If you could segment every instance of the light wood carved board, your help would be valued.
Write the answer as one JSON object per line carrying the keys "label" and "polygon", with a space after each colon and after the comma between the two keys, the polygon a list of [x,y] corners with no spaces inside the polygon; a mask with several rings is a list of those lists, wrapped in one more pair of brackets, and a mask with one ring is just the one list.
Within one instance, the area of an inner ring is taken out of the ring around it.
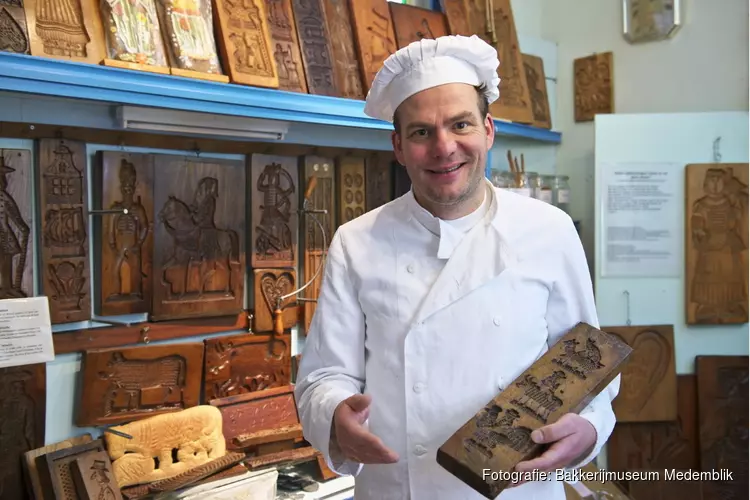
{"label": "light wood carved board", "polygon": [[350,7],[347,0],[323,0],[331,41],[334,69],[339,95],[342,97],[363,100],[365,95],[361,79],[361,73],[357,56],[352,27]]}
{"label": "light wood carved board", "polygon": [[467,0],[441,0],[442,10],[445,14],[448,27],[450,34],[455,35],[470,36],[475,33],[471,29],[469,14],[469,10]]}
{"label": "light wood carved board", "polygon": [[366,211],[370,211],[392,200],[393,188],[393,178],[392,174],[394,157],[393,153],[383,151],[381,152],[374,152],[366,158],[366,165],[365,180],[366,184],[365,195]]}
{"label": "light wood carved board", "polygon": [[73,460],[70,466],[71,475],[78,495],[75,500],[121,500],[122,496],[116,480],[110,459],[107,451],[103,450],[85,454]]}
{"label": "light wood carved board", "polygon": [[387,58],[398,50],[390,11],[387,0],[349,0],[352,17],[352,25],[362,77],[363,86],[365,93],[369,91],[373,80]]}
{"label": "light wood carved board", "polygon": [[217,42],[221,56],[222,64],[232,83],[272,88],[279,88],[279,77],[271,41],[270,29],[264,0],[245,0],[241,2],[234,0],[213,0]]}
{"label": "light wood carved board", "polygon": [[101,248],[95,255],[95,277],[99,290],[95,305],[98,314],[106,316],[149,312],[152,300],[152,268],[154,213],[153,196],[154,180],[153,155],[110,151],[98,152],[97,163],[102,167],[94,170],[94,208],[100,210],[127,210],[127,213],[98,213],[94,218],[95,247]]}
{"label": "light wood carved board", "polygon": [[543,61],[540,57],[528,54],[522,54],[522,58],[525,71],[527,85],[529,89],[529,93],[532,106],[532,125],[536,127],[550,129],[551,127],[551,118],[549,104]]}
{"label": "light wood carved board", "polygon": [[333,55],[330,34],[323,6],[322,0],[291,0],[294,19],[295,19],[308,90],[310,94],[333,96],[339,95],[334,72]]}
{"label": "light wood carved board", "polygon": [[297,265],[299,240],[299,170],[297,157],[254,154],[249,157],[250,167],[249,191],[251,207],[250,213],[251,227],[250,243],[252,267],[293,267]]}
{"label": "light wood carved board", "polygon": [[0,0],[0,51],[24,54],[30,54],[30,45],[27,27],[26,16],[24,9],[24,0]]}
{"label": "light wood carved board", "polygon": [[689,164],[685,168],[686,266],[686,323],[691,324],[717,324],[748,323],[748,176],[749,164],[739,164]]}
{"label": "light wood carved board", "polygon": [[337,227],[346,223],[356,218],[365,213],[366,209],[366,189],[365,158],[350,156],[340,156],[337,161],[336,173],[338,217],[337,215]]}
{"label": "light wood carved board", "polygon": [[153,72],[163,74],[169,74],[169,67],[156,6],[156,0],[140,0],[136,2],[129,2],[107,0],[100,3],[101,10],[100,14],[103,24],[107,54],[107,58],[103,61],[104,65],[118,68]]}
{"label": "light wood carved board", "polygon": [[59,450],[85,444],[92,442],[92,438],[91,434],[87,433],[59,442],[31,450],[23,454],[22,462],[26,476],[31,487],[32,498],[45,500],[42,482],[42,475],[37,463],[37,458],[48,453]]}
{"label": "light wood carved board", "polygon": [[544,451],[544,445],[535,444],[530,437],[532,431],[555,422],[565,413],[579,413],[619,374],[632,350],[629,346],[615,337],[584,323],[580,323],[567,333],[515,381],[489,402],[458,430],[437,451],[437,461],[441,466],[481,494],[490,499],[497,497],[510,483],[507,478],[483,474],[483,470],[500,471],[512,471],[518,462],[535,458]]}
{"label": "light wood carved board", "polygon": [[105,451],[104,440],[98,439],[87,443],[61,449],[47,453],[36,458],[37,466],[40,476],[44,499],[67,500],[79,500],[80,496],[73,479],[72,464],[76,459],[84,457],[90,454]]}
{"label": "light wood carved board", "polygon": [[617,397],[613,402],[613,408],[618,422],[641,422],[674,421],[678,418],[677,391],[677,379],[675,363],[674,332],[672,325],[652,325],[648,326],[602,327],[603,331],[615,336],[633,348],[633,353],[622,372],[620,389]]}
{"label": "light wood carved board", "polygon": [[32,55],[38,57],[48,57],[93,64],[98,64],[106,58],[106,48],[98,0],[23,0]]}
{"label": "light wood carved board", "polygon": [[291,383],[291,334],[278,337],[271,335],[239,334],[212,338],[205,341],[204,402],[240,394],[287,386]]}
{"label": "light wood carved board", "polygon": [[576,122],[593,121],[596,114],[609,114],[614,113],[613,74],[613,52],[606,52],[580,58],[574,59],[574,113]]}
{"label": "light wood carved board", "polygon": [[748,379],[749,375],[748,364],[750,358],[746,356],[696,356],[695,371],[697,379],[698,416],[701,470],[707,472],[725,469],[732,472],[732,480],[703,481],[702,485],[704,498],[709,499],[717,498],[731,500],[747,498],[748,484],[748,427],[750,423],[748,412]]}
{"label": "light wood carved board", "polygon": [[[273,315],[278,298],[292,292],[298,287],[296,271],[292,268],[287,269],[277,268],[253,269],[254,293],[254,320],[253,331],[257,333],[271,332],[274,330]],[[296,325],[298,316],[294,295],[282,301],[281,306],[283,311],[282,316],[283,327],[286,331]]]}
{"label": "light wood carved board", "polygon": [[22,298],[34,295],[33,279],[34,243],[32,236],[32,216],[33,208],[32,195],[33,173],[30,150],[10,149],[0,149],[0,196],[4,202],[0,205],[0,228],[3,232],[3,246],[0,258],[0,299]]}
{"label": "light wood carved board", "polygon": [[81,370],[81,395],[76,418],[76,426],[83,427],[127,422],[146,418],[158,414],[174,412],[195,406],[199,403],[204,349],[203,342],[184,343],[86,351],[83,356]]}
{"label": "light wood carved board", "polygon": [[28,498],[31,494],[24,479],[22,458],[25,453],[43,446],[45,441],[46,401],[46,363],[0,368],[0,440],[2,444],[2,453],[0,457],[0,497],[11,499]]}
{"label": "light wood carved board", "polygon": [[271,42],[279,79],[279,88],[283,90],[304,93],[308,91],[302,58],[300,50],[299,39],[291,5],[291,0],[265,0],[265,4],[270,28]]}
{"label": "light wood carved board", "polygon": [[86,148],[84,143],[59,139],[40,139],[38,143],[37,166],[37,177],[39,212],[41,220],[41,262],[42,278],[41,294],[49,297],[50,316],[53,324],[90,320],[91,312],[89,253],[88,179],[86,173]]}
{"label": "light wood carved board", "polygon": [[390,12],[394,28],[395,37],[398,48],[402,48],[407,46],[411,43],[423,39],[434,39],[449,34],[445,16],[442,12],[411,5],[389,2]]}
{"label": "light wood carved board", "polygon": [[158,212],[154,235],[153,300],[151,319],[157,321],[195,317],[236,315],[244,310],[245,237],[246,213],[245,207],[246,179],[244,163],[240,161],[192,158],[157,154],[155,162],[155,184],[154,206]]}

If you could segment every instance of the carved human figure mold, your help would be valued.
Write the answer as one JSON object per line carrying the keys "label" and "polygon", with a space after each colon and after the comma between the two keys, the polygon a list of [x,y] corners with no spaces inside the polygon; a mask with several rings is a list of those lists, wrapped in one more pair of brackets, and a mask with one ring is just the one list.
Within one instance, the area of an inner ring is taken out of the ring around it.
{"label": "carved human figure mold", "polygon": [[33,291],[32,275],[33,243],[31,236],[31,171],[30,150],[11,150],[0,150],[0,299],[22,298],[30,295]]}
{"label": "carved human figure mold", "polygon": [[0,51],[28,54],[30,51],[30,46],[27,29],[26,17],[22,0],[0,0]]}

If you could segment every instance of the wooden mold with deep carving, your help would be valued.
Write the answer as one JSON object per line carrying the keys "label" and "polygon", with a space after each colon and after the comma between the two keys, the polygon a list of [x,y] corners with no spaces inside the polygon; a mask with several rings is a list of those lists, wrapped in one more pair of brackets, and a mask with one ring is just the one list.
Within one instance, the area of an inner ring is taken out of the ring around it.
{"label": "wooden mold with deep carving", "polygon": [[97,213],[94,218],[95,244],[101,250],[95,254],[95,274],[99,292],[96,297],[95,308],[101,316],[150,312],[152,297],[152,266],[154,217],[153,194],[154,179],[153,156],[146,154],[135,154],[111,151],[98,152],[97,163],[102,167],[94,171],[94,182],[96,186],[94,201],[95,208],[109,213]]}
{"label": "wooden mold with deep carving", "polygon": [[107,56],[101,64],[107,66],[165,74],[170,72],[156,6],[156,0],[140,0],[136,1],[116,0],[102,0],[99,5],[101,6],[101,17],[104,28]]}
{"label": "wooden mold with deep carving", "polygon": [[393,195],[393,178],[392,174],[394,159],[393,153],[382,151],[371,153],[366,159],[365,194],[366,211],[372,210],[385,204],[391,200]]}
{"label": "wooden mold with deep carving", "polygon": [[551,129],[551,119],[547,89],[543,61],[540,57],[528,54],[522,54],[526,80],[528,86],[532,109],[532,125],[537,127]]}
{"label": "wooden mold with deep carving", "polygon": [[442,9],[445,14],[446,21],[448,26],[449,34],[454,35],[470,36],[475,33],[471,29],[469,13],[469,8],[466,0],[441,0]]}
{"label": "wooden mold with deep carving", "polygon": [[365,93],[369,91],[373,80],[387,58],[398,50],[391,16],[387,0],[349,0],[352,17],[352,24],[359,62],[362,75],[362,81]]}
{"label": "wooden mold with deep carving", "polygon": [[28,497],[38,499],[45,499],[44,492],[42,485],[42,477],[43,467],[41,473],[37,463],[37,458],[54,451],[70,448],[92,442],[92,435],[86,432],[85,434],[62,441],[28,451],[23,454],[22,461],[26,477],[28,478],[28,483],[31,487]]}
{"label": "wooden mold with deep carving", "polygon": [[254,154],[250,158],[250,183],[249,187],[251,207],[251,229],[250,242],[252,267],[293,267],[297,265],[299,233],[299,217],[298,213],[299,201],[298,185],[299,173],[297,157]]}
{"label": "wooden mold with deep carving", "polygon": [[330,35],[323,7],[323,0],[291,0],[294,20],[295,19],[308,90],[310,94],[333,96],[339,96],[334,70],[333,55]]}
{"label": "wooden mold with deep carving", "polygon": [[2,455],[0,455],[0,497],[12,499],[29,498],[31,494],[24,479],[22,457],[28,452],[44,445],[45,439],[46,399],[46,363],[0,368],[0,442],[2,442]]}
{"label": "wooden mold with deep carving", "polygon": [[40,481],[44,499],[79,500],[80,496],[73,478],[72,467],[74,461],[92,454],[105,451],[104,440],[98,439],[87,443],[61,449],[47,453],[36,458],[37,469],[40,475]]}
{"label": "wooden mold with deep carving", "polygon": [[153,300],[151,319],[157,321],[196,317],[236,315],[244,310],[245,236],[245,187],[246,177],[244,165],[242,161],[192,158],[159,154],[155,159],[154,207],[157,212],[154,233],[153,280]]}
{"label": "wooden mold with deep carving", "polygon": [[83,356],[81,371],[81,395],[75,424],[82,427],[121,423],[145,418],[164,413],[178,412],[199,404],[204,347],[201,342],[187,343],[85,351]]}
{"label": "wooden mold with deep carving", "polygon": [[0,253],[0,299],[6,299],[30,297],[34,294],[33,276],[34,243],[31,233],[33,204],[32,199],[33,170],[31,160],[31,150],[0,149],[0,196],[3,201],[0,205],[0,229],[3,233],[2,244],[2,253]]}
{"label": "wooden mold with deep carving", "polygon": [[739,164],[689,164],[685,168],[686,252],[685,256],[686,274],[686,323],[691,324],[739,324],[748,322],[748,163]]}
{"label": "wooden mold with deep carving", "polygon": [[279,89],[289,91],[304,93],[308,92],[307,84],[300,50],[299,39],[292,9],[291,0],[264,0],[267,12],[273,55],[277,69],[279,81]]}
{"label": "wooden mold with deep carving", "polygon": [[40,139],[38,143],[37,166],[39,212],[41,217],[41,294],[48,297],[52,324],[90,320],[91,312],[89,253],[89,226],[85,143],[60,139]]}
{"label": "wooden mold with deep carving", "polygon": [[131,437],[133,439],[107,432],[104,437],[119,488],[133,485],[158,481],[173,478],[195,467],[208,463],[225,455],[226,451],[225,441],[222,431],[222,414],[216,408],[208,405],[201,405],[171,414],[163,414],[112,428]]}
{"label": "wooden mold with deep carving", "polygon": [[103,450],[86,454],[75,459],[70,465],[70,471],[77,494],[76,500],[121,500],[122,496],[116,481],[112,465],[107,451]]}
{"label": "wooden mold with deep carving", "polygon": [[323,0],[332,47],[333,62],[338,92],[341,97],[361,100],[365,98],[365,93],[362,85],[361,76],[352,27],[350,8],[347,0]]}
{"label": "wooden mold with deep carving", "polygon": [[269,27],[264,0],[213,0],[216,29],[216,34],[224,69],[233,83],[272,88],[278,88],[279,80],[276,62],[274,59]]}
{"label": "wooden mold with deep carving", "polygon": [[423,39],[435,39],[449,34],[445,16],[442,12],[411,5],[389,2],[389,6],[393,24],[395,37],[398,48],[402,48],[407,46],[411,43]]}
{"label": "wooden mold with deep carving", "polygon": [[337,225],[339,226],[360,216],[366,212],[366,200],[365,159],[361,157],[347,156],[340,156],[338,160],[336,171],[338,192],[338,210]]}
{"label": "wooden mold with deep carving", "polygon": [[674,332],[672,325],[601,327],[607,333],[615,336],[633,348],[633,352],[622,373],[620,389],[617,397],[612,404],[618,422],[642,422],[673,421],[677,420],[677,379],[675,363]]}
{"label": "wooden mold with deep carving", "polygon": [[0,0],[0,51],[24,54],[30,54],[30,44],[27,27],[26,16],[24,9],[24,0]]}
{"label": "wooden mold with deep carving", "polygon": [[[262,268],[253,270],[254,292],[254,320],[253,331],[257,333],[270,332],[274,331],[274,321],[273,313],[277,306],[277,302],[279,298],[292,292],[298,287],[296,271],[292,268],[287,269],[279,268]],[[294,295],[281,301],[283,330],[288,330],[296,325],[298,316]]]}
{"label": "wooden mold with deep carving", "polygon": [[613,74],[613,52],[606,52],[579,58],[574,60],[574,113],[576,122],[593,121],[596,114],[609,114],[614,113]]}
{"label": "wooden mold with deep carving", "polygon": [[281,336],[250,334],[238,334],[213,338],[205,340],[204,401],[208,401],[246,393],[287,386],[291,383],[291,334],[285,334]]}
{"label": "wooden mold with deep carving", "polygon": [[458,430],[437,451],[437,461],[441,466],[484,496],[491,499],[499,495],[509,484],[508,478],[482,474],[488,469],[494,472],[511,472],[517,463],[537,457],[544,451],[544,445],[535,444],[530,437],[532,431],[555,422],[564,414],[580,412],[619,374],[632,349],[617,338],[584,323],[580,323],[567,333],[540,358]]}

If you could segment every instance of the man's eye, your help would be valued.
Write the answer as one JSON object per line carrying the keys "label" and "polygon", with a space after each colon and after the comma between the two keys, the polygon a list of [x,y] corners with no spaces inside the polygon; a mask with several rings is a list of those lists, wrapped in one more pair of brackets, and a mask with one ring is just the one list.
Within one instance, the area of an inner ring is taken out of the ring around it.
{"label": "man's eye", "polygon": [[428,132],[424,129],[419,129],[414,131],[413,135],[420,136],[425,136],[427,133]]}
{"label": "man's eye", "polygon": [[460,129],[462,129],[469,126],[467,122],[458,122],[457,124],[456,122],[456,127]]}

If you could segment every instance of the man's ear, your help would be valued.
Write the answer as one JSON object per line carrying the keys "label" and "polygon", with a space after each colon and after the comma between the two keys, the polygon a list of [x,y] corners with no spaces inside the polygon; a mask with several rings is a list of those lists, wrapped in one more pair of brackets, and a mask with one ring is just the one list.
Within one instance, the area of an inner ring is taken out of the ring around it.
{"label": "man's ear", "polygon": [[495,131],[495,126],[494,121],[490,113],[488,113],[485,118],[485,122],[484,122],[487,139],[487,145],[488,151],[494,145]]}
{"label": "man's ear", "polygon": [[405,164],[403,160],[404,156],[402,146],[402,142],[400,134],[394,130],[392,133],[391,137],[393,150],[397,160],[401,165]]}

